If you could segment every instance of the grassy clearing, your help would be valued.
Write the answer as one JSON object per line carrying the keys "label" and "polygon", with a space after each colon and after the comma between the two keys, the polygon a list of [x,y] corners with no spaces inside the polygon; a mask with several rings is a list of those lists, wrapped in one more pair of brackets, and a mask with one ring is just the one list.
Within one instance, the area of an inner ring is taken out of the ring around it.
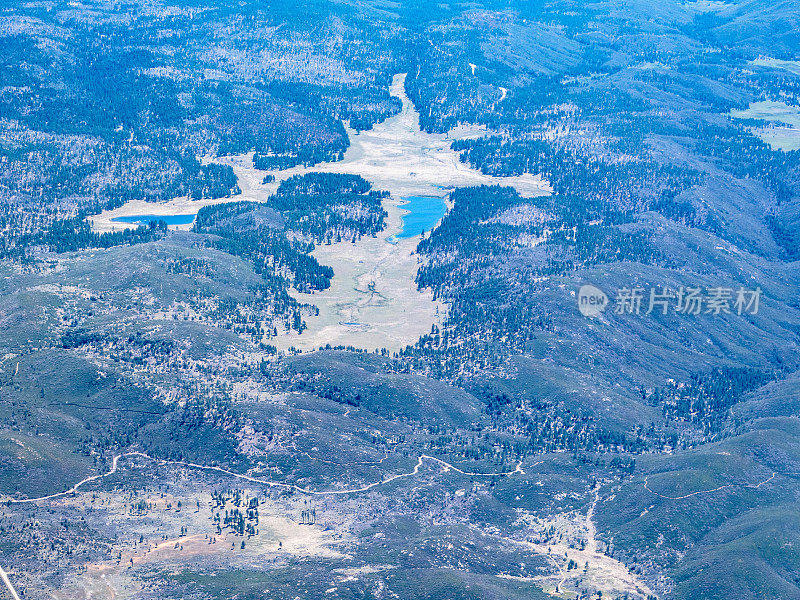
{"label": "grassy clearing", "polygon": [[781,102],[771,101],[762,101],[751,104],[746,110],[732,110],[729,115],[738,119],[765,121],[769,125],[753,128],[753,133],[774,149],[779,149],[785,151],[792,151],[800,149],[800,109]]}

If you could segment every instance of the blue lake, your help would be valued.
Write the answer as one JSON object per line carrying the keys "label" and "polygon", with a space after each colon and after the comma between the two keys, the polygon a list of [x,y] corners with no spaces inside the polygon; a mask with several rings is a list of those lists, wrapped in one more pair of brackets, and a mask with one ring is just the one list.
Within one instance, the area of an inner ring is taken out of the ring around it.
{"label": "blue lake", "polygon": [[191,224],[194,220],[196,215],[192,214],[188,215],[141,215],[117,217],[110,219],[114,222],[118,222],[132,224],[138,224],[147,225],[154,221],[163,221],[168,225],[182,225]]}
{"label": "blue lake", "polygon": [[396,236],[399,238],[408,238],[420,235],[423,231],[427,233],[444,217],[446,210],[446,205],[443,198],[436,197],[416,196],[412,196],[404,198],[405,203],[399,206],[404,209],[411,212],[402,216],[403,224],[403,229],[401,233]]}

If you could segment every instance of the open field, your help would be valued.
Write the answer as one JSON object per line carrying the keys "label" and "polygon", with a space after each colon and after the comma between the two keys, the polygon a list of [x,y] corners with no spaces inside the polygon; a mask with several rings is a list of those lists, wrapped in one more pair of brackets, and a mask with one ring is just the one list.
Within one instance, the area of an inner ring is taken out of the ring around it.
{"label": "open field", "polygon": [[757,66],[762,66],[779,68],[784,69],[800,76],[800,61],[792,61],[773,58],[759,58],[751,61],[751,64]]}
{"label": "open field", "polygon": [[774,149],[779,149],[785,151],[791,151],[800,150],[800,131],[797,127],[785,126],[772,126],[768,127],[755,129],[754,132],[761,140],[767,143]]}
{"label": "open field", "polygon": [[548,559],[555,569],[551,574],[533,578],[548,594],[563,598],[573,598],[583,589],[604,590],[604,594],[626,595],[630,598],[645,599],[653,592],[640,578],[619,561],[601,551],[598,543],[596,526],[593,520],[596,505],[601,500],[597,489],[594,500],[585,514],[577,511],[552,515],[544,519],[532,518],[528,515],[522,515],[529,529],[529,535],[537,539],[525,544]]}
{"label": "open field", "polygon": [[[394,77],[390,92],[402,101],[402,111],[367,131],[347,130],[351,143],[342,161],[321,163],[312,167],[300,166],[284,170],[262,171],[253,168],[252,154],[202,159],[230,166],[236,174],[241,194],[231,198],[194,201],[182,197],[159,205],[136,200],[91,218],[95,231],[110,231],[134,226],[111,221],[115,217],[149,214],[189,214],[209,205],[233,201],[267,202],[283,180],[310,172],[345,173],[360,175],[372,183],[375,189],[389,191],[391,196],[383,202],[388,215],[386,231],[377,237],[316,247],[313,254],[321,264],[332,266],[335,274],[330,289],[313,294],[292,293],[298,300],[319,307],[319,315],[306,317],[308,329],[299,335],[294,332],[285,333],[274,340],[279,349],[313,350],[326,345],[347,345],[371,350],[383,348],[396,350],[413,343],[443,319],[447,309],[444,304],[433,301],[431,291],[417,291],[415,278],[419,264],[414,252],[420,236],[401,239],[395,237],[402,229],[403,199],[409,196],[445,197],[455,187],[483,185],[502,185],[515,187],[523,197],[546,195],[551,190],[543,178],[526,173],[520,176],[498,177],[487,175],[461,162],[458,153],[449,148],[452,140],[480,136],[485,131],[461,125],[447,134],[430,134],[420,130],[419,114],[404,91],[405,73]],[[274,181],[263,184],[264,174],[274,175]],[[190,229],[192,225],[176,225],[175,229]]]}
{"label": "open field", "polygon": [[787,105],[783,102],[769,101],[762,101],[751,104],[747,110],[732,110],[730,114],[733,118],[748,119],[753,119],[770,122],[769,126],[753,128],[753,133],[773,148],[787,151],[800,150],[800,108]]}
{"label": "open field", "polygon": [[[376,189],[387,190],[395,199],[410,196],[444,196],[449,188],[482,185],[502,185],[514,187],[525,197],[541,196],[550,192],[549,184],[540,177],[528,173],[518,176],[498,177],[485,174],[461,162],[458,153],[449,147],[454,140],[479,136],[485,132],[474,127],[460,126],[445,134],[428,133],[420,130],[419,113],[404,91],[405,74],[395,75],[390,91],[403,102],[401,112],[376,125],[370,130],[358,132],[347,128],[350,144],[342,161],[321,163],[311,167],[299,166],[284,170],[259,171],[252,168],[252,155],[214,158],[214,162],[232,166],[238,178],[243,200],[266,200],[276,189],[281,180],[311,172],[344,173],[359,175],[371,182]],[[264,173],[275,176],[275,182],[261,185]]]}
{"label": "open field", "polygon": [[[316,305],[320,311],[319,316],[307,318],[308,330],[301,335],[290,333],[277,338],[278,348],[315,349],[326,344],[354,346],[369,349],[383,348],[398,349],[414,342],[444,318],[446,307],[441,303],[434,302],[429,291],[419,292],[414,281],[419,264],[413,252],[420,238],[395,239],[395,235],[402,230],[402,198],[413,195],[443,196],[448,188],[459,186],[500,184],[513,186],[524,196],[536,196],[550,192],[546,182],[532,175],[503,178],[486,175],[460,162],[458,154],[449,148],[454,136],[472,136],[474,131],[462,128],[447,135],[420,132],[418,113],[404,92],[404,74],[394,77],[391,92],[402,100],[402,112],[364,132],[349,131],[351,142],[343,161],[314,166],[313,171],[359,174],[372,183],[377,189],[388,190],[392,196],[383,203],[388,215],[386,233],[351,244],[347,242],[317,247],[313,253],[320,263],[332,266],[335,274],[330,289],[314,294],[294,294],[298,300]],[[251,189],[253,175],[234,161],[221,160],[235,167],[243,191]],[[310,169],[300,167],[274,174],[276,178],[306,172]]]}
{"label": "open field", "polygon": [[484,174],[460,162],[458,155],[449,146],[457,137],[473,137],[481,133],[463,125],[446,135],[421,132],[418,113],[404,92],[404,74],[394,77],[391,93],[401,99],[403,107],[400,113],[364,132],[348,131],[351,143],[342,161],[268,172],[276,177],[274,182],[262,184],[264,172],[252,168],[252,155],[215,158],[216,163],[231,165],[237,176],[243,193],[239,199],[266,202],[283,179],[312,171],[357,174],[371,182],[376,189],[389,191],[391,196],[383,202],[388,215],[386,231],[374,238],[365,238],[355,243],[344,242],[317,246],[313,254],[320,263],[331,266],[335,273],[330,289],[313,294],[292,293],[298,300],[319,307],[319,316],[305,317],[309,328],[300,335],[292,332],[279,336],[275,341],[278,348],[311,350],[327,345],[348,345],[372,350],[382,348],[396,350],[414,342],[444,318],[446,306],[433,301],[430,291],[418,292],[415,280],[419,260],[413,253],[420,236],[403,239],[394,238],[402,229],[403,198],[414,195],[444,197],[452,187],[474,185],[506,185],[515,187],[523,196],[532,197],[549,193],[549,186],[539,177],[528,174],[515,177],[495,177]]}
{"label": "open field", "polygon": [[291,292],[298,301],[316,305],[319,309],[319,315],[305,317],[308,329],[301,334],[289,331],[275,339],[278,348],[285,349],[292,347],[309,351],[327,345],[349,345],[370,350],[384,348],[396,350],[413,343],[422,335],[429,333],[433,324],[441,323],[446,314],[446,304],[434,301],[431,290],[418,291],[415,281],[419,261],[414,251],[420,237],[390,239],[402,230],[402,210],[394,197],[383,203],[388,214],[386,231],[374,238],[366,237],[355,243],[344,242],[317,246],[312,255],[322,264],[331,265],[335,273],[329,289],[313,294]]}
{"label": "open field", "polygon": [[[160,203],[155,203],[142,200],[132,200],[115,209],[104,211],[100,214],[88,217],[94,231],[101,233],[117,231],[130,228],[136,228],[139,224],[113,221],[114,218],[147,215],[171,216],[180,215],[194,215],[203,207],[230,201],[240,200],[239,196],[232,198],[208,199],[193,200],[185,196]],[[192,223],[170,225],[169,229],[189,231],[192,227]]]}
{"label": "open field", "polygon": [[[479,185],[503,185],[515,187],[525,197],[541,196],[550,192],[549,184],[540,177],[527,173],[519,176],[501,177],[487,175],[461,162],[458,154],[449,147],[455,139],[473,138],[485,134],[485,129],[461,125],[446,134],[427,133],[420,130],[419,114],[404,91],[405,74],[395,75],[390,92],[402,101],[402,112],[374,126],[371,130],[358,132],[348,127],[347,132],[351,142],[342,161],[320,163],[311,167],[299,166],[288,169],[261,171],[252,167],[252,154],[201,158],[202,163],[214,162],[231,166],[237,176],[241,194],[233,198],[193,200],[183,197],[159,204],[135,200],[113,210],[91,217],[93,229],[99,232],[117,230],[135,225],[110,221],[112,218],[145,214],[170,215],[195,213],[204,206],[239,200],[267,202],[282,180],[310,172],[345,173],[360,175],[372,183],[376,189],[388,190],[395,199],[410,196],[444,196],[448,188]],[[262,183],[265,174],[274,175],[275,181],[268,183]],[[182,225],[174,228],[190,229],[192,225]]]}

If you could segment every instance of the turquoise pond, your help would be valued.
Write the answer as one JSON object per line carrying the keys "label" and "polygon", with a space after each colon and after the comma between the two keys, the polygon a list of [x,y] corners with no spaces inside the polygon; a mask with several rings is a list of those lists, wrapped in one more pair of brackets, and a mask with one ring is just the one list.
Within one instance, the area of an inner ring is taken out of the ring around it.
{"label": "turquoise pond", "polygon": [[405,201],[400,207],[411,212],[402,216],[403,224],[403,229],[401,233],[396,236],[399,238],[408,238],[420,235],[423,231],[427,233],[444,217],[447,208],[443,198],[422,196],[412,196],[402,199]]}
{"label": "turquoise pond", "polygon": [[191,224],[195,218],[195,214],[187,215],[141,215],[117,217],[110,219],[114,222],[118,222],[132,224],[139,224],[146,225],[154,221],[163,221],[168,225],[182,225]]}

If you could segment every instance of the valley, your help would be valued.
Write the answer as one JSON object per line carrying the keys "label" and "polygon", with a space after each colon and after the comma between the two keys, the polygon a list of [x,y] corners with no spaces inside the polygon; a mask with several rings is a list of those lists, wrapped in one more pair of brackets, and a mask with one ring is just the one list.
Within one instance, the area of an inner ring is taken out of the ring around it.
{"label": "valley", "polygon": [[[800,598],[800,399],[800,152],[797,148],[800,12],[794,4],[762,0],[630,2],[559,0],[493,2],[180,1],[45,0],[0,6],[0,479],[0,598],[14,600],[753,600]],[[593,289],[606,310],[586,311],[580,292]],[[741,311],[739,290],[750,290],[759,303]]]}

